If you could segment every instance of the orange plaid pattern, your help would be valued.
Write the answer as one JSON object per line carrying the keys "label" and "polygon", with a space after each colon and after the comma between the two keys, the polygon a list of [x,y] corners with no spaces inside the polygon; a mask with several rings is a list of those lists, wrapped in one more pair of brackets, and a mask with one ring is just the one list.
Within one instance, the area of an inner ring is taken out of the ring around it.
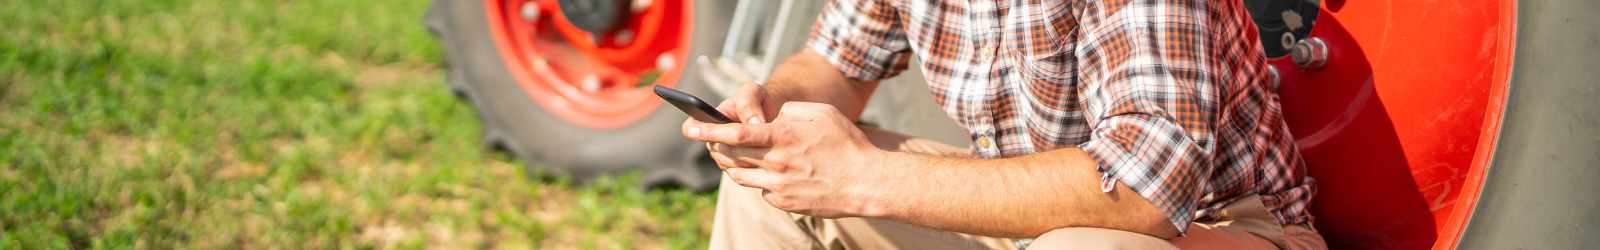
{"label": "orange plaid pattern", "polygon": [[960,0],[835,0],[828,3],[815,24],[809,45],[849,78],[871,81],[893,76],[905,69],[911,56],[919,58],[931,91],[948,115],[967,129],[974,142],[974,154],[988,158],[1008,157],[1076,146],[1088,152],[1098,162],[1104,190],[1121,181],[1166,212],[1177,229],[1184,230],[1190,222],[1209,220],[1222,205],[1250,194],[1259,194],[1281,224],[1309,222],[1308,204],[1315,193],[1314,180],[1306,175],[1305,165],[1283,120],[1276,94],[1265,87],[1268,75],[1256,31],[1240,1],[1176,0],[1093,0],[1071,1],[1025,0],[964,1]]}

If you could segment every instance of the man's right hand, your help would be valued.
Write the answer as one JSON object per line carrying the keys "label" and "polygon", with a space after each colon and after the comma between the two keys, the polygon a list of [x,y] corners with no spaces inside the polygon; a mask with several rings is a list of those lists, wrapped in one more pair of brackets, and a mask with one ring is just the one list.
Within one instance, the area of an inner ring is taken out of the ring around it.
{"label": "man's right hand", "polygon": [[[765,84],[746,84],[717,106],[718,110],[732,119],[751,124],[763,124],[775,119],[784,103],[798,101],[822,103],[832,105],[848,119],[858,119],[869,97],[877,86],[877,82],[859,82],[846,78],[821,56],[810,50],[803,50],[773,69]],[[747,163],[738,163],[724,153],[731,149],[728,145],[707,144],[713,158],[722,168],[737,167],[754,167]],[[703,125],[691,118],[684,122],[683,132],[687,135],[692,125]]]}
{"label": "man's right hand", "polygon": [[[717,110],[732,119],[741,121],[747,124],[761,124],[768,122],[767,107],[768,101],[778,101],[769,99],[766,88],[758,84],[747,84],[716,106]],[[719,167],[724,169],[732,167],[755,167],[751,163],[738,161],[724,153],[729,152],[728,145],[713,143],[705,143],[713,160],[717,163]],[[684,129],[698,128],[701,122],[690,118],[685,121],[683,125]],[[781,100],[773,105],[774,109],[772,113],[776,114],[776,107],[781,105]]]}

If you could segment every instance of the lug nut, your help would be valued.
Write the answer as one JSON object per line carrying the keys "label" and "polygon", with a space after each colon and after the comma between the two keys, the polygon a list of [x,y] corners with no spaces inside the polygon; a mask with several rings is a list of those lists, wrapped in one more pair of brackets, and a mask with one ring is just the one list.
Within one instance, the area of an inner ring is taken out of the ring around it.
{"label": "lug nut", "polygon": [[581,82],[581,88],[585,91],[592,92],[596,92],[600,90],[602,86],[600,79],[595,75],[587,75]]}
{"label": "lug nut", "polygon": [[653,0],[633,0],[630,6],[631,11],[635,13],[640,13],[645,11],[649,9],[653,3]]}
{"label": "lug nut", "polygon": [[1290,52],[1291,57],[1295,64],[1303,68],[1312,69],[1323,67],[1328,62],[1329,53],[1329,49],[1325,42],[1321,39],[1316,37],[1312,37],[1295,43]]}
{"label": "lug nut", "polygon": [[659,55],[656,59],[656,68],[663,71],[668,71],[672,70],[675,66],[675,62],[673,59],[672,54],[668,53],[664,53]]}
{"label": "lug nut", "polygon": [[631,43],[635,33],[630,30],[620,30],[615,33],[612,37],[612,42],[618,45],[627,45]]}
{"label": "lug nut", "polygon": [[524,20],[530,22],[537,21],[541,14],[539,7],[537,3],[532,1],[523,3],[521,10],[521,15]]}

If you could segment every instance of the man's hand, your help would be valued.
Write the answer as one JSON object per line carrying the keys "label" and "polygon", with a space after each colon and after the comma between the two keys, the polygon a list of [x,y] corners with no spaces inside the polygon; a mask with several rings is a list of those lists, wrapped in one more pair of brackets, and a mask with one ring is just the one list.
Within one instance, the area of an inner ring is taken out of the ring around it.
{"label": "man's hand", "polygon": [[691,139],[710,143],[714,158],[737,184],[765,190],[763,197],[768,203],[782,210],[826,218],[870,216],[877,211],[871,204],[876,200],[873,195],[883,189],[869,186],[887,175],[887,168],[875,167],[885,153],[869,143],[864,134],[833,105],[805,102],[790,102],[783,104],[780,113],[770,122],[758,122],[761,114],[752,112],[761,108],[744,109],[736,96],[731,106],[741,119],[753,121],[741,124],[709,124],[691,120],[684,123],[684,134]]}
{"label": "man's hand", "polygon": [[[753,84],[745,84],[731,96],[720,103],[716,108],[726,116],[734,120],[742,121],[746,124],[762,124],[766,122],[765,116],[768,105],[775,107],[780,104],[769,105],[765,103],[770,99],[765,88],[761,85]],[[755,167],[747,162],[736,161],[728,155],[717,151],[714,147],[717,143],[707,142],[706,146],[711,153],[711,157],[721,168],[738,167]],[[693,138],[688,135],[688,128],[694,124],[703,124],[693,119],[687,119],[683,125],[686,137]],[[774,100],[779,104],[782,100]]]}

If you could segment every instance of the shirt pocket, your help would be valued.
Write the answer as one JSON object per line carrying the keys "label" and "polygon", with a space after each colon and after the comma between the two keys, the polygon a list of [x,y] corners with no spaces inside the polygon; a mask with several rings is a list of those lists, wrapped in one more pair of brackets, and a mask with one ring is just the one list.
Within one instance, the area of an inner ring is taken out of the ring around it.
{"label": "shirt pocket", "polygon": [[1002,57],[1028,81],[1046,81],[1051,84],[1067,84],[1073,75],[1073,33],[1077,27],[1065,4],[1035,4],[1024,6],[1014,7],[1005,20],[1004,48]]}

